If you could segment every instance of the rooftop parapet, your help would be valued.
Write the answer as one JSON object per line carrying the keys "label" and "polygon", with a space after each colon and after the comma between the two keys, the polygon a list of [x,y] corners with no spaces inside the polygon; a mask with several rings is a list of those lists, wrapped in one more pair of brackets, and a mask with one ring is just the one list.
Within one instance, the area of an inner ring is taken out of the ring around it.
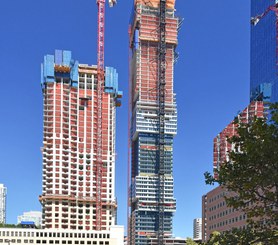
{"label": "rooftop parapet", "polygon": [[[142,0],[135,0],[135,5],[139,4],[146,5],[151,7],[158,8],[159,6],[160,0],[148,0],[150,1]],[[175,0],[166,0],[166,8],[170,9],[174,9],[175,5]]]}

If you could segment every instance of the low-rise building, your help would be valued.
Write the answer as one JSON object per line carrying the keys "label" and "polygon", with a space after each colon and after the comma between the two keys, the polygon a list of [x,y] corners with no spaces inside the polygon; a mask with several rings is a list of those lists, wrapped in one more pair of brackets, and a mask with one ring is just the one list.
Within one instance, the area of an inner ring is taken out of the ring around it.
{"label": "low-rise building", "polygon": [[[165,238],[163,242],[163,244],[172,245],[186,245],[186,239],[184,238],[174,237],[170,237],[172,238]],[[157,238],[152,238],[148,239],[148,245],[158,245],[158,243]]]}
{"label": "low-rise building", "polygon": [[226,190],[220,186],[205,194],[202,198],[202,240],[203,242],[208,240],[213,231],[217,231],[221,232],[225,231],[230,230],[234,227],[240,228],[244,228],[246,225],[246,214],[241,211],[235,209],[231,207],[228,207],[225,200],[225,196],[230,194]]}
{"label": "low-rise building", "polygon": [[24,212],[23,215],[18,216],[17,219],[17,223],[20,224],[23,222],[29,221],[28,222],[32,221],[34,222],[36,227],[41,227],[42,223],[42,212],[38,211],[32,211],[28,212]]}
{"label": "low-rise building", "polygon": [[111,226],[109,231],[91,231],[79,230],[45,229],[28,229],[8,228],[4,228],[0,229],[0,244],[19,244],[23,245],[32,244],[42,244],[46,245],[55,244],[69,244],[76,245],[74,244],[95,245],[123,245],[124,231],[124,226]]}

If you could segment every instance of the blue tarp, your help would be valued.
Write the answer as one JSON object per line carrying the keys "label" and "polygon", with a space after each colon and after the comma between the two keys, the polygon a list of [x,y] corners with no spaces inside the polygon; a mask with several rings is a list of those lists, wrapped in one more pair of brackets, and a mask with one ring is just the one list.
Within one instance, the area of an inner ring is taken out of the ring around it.
{"label": "blue tarp", "polygon": [[118,91],[118,74],[116,70],[112,67],[106,67],[105,72],[105,91],[109,93],[115,93],[115,95]]}
{"label": "blue tarp", "polygon": [[21,221],[21,223],[19,224],[24,225],[35,225],[35,222],[33,221]]}
{"label": "blue tarp", "polygon": [[[120,98],[121,98],[123,94],[122,91],[118,91],[118,74],[115,68],[111,67],[106,67],[105,72],[105,92],[108,93],[114,94],[115,97]],[[116,103],[119,107],[121,104],[120,100],[117,99]]]}
{"label": "blue tarp", "polygon": [[55,64],[60,65],[62,65],[63,59],[63,54],[62,50],[55,50]]}
{"label": "blue tarp", "polygon": [[52,55],[47,55],[44,57],[43,74],[43,78],[45,82],[54,82],[54,56]]}
{"label": "blue tarp", "polygon": [[71,51],[63,51],[63,65],[66,66],[70,66],[71,60]]}
{"label": "blue tarp", "polygon": [[78,61],[75,61],[72,66],[71,71],[71,79],[74,84],[77,84],[79,75],[78,74],[78,68],[79,64]]}

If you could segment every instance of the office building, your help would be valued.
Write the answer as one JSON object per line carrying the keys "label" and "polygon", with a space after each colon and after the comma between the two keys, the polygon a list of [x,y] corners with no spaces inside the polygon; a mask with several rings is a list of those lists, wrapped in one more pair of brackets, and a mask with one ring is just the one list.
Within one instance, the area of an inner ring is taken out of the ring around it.
{"label": "office building", "polygon": [[0,184],[0,224],[5,224],[6,222],[6,204],[7,188],[2,184]]}
{"label": "office building", "polygon": [[225,200],[225,196],[229,196],[229,192],[220,186],[215,188],[202,197],[202,242],[209,240],[211,234],[215,231],[221,232],[229,230],[233,228],[243,228],[247,225],[246,221],[247,217],[246,214],[239,210],[237,210],[231,207],[228,207]]}
{"label": "office building", "polygon": [[[232,195],[221,187],[217,187],[212,190],[202,197],[202,241],[207,241],[213,231],[217,231],[221,232],[223,231],[230,230],[234,227],[244,227],[246,224],[246,215],[239,210],[235,210],[230,207],[227,207],[224,196]],[[229,161],[229,152],[232,152],[233,147],[228,141],[228,139],[236,135],[237,131],[238,124],[234,124],[234,120],[229,124],[214,138],[213,143],[213,166],[214,170],[218,170],[223,162]],[[264,102],[260,101],[252,101],[244,110],[237,115],[238,122],[245,123],[251,122],[255,117],[260,118],[265,117],[265,107]],[[218,177],[217,172],[215,172],[214,177],[217,178]]]}
{"label": "office building", "polygon": [[173,195],[173,139],[177,132],[177,113],[175,95],[173,86],[174,64],[177,57],[175,50],[177,46],[177,37],[180,20],[175,14],[175,0],[167,0],[165,6],[158,0],[147,1],[135,0],[131,16],[129,29],[130,41],[130,106],[129,111],[131,164],[129,199],[130,210],[129,225],[129,244],[143,245],[148,244],[148,239],[158,237],[171,237],[173,215],[176,209],[176,201]]}
{"label": "office building", "polygon": [[[101,230],[107,231],[116,224],[116,216],[117,206],[115,192],[115,132],[116,106],[120,105],[121,93],[118,89],[118,75],[115,69],[107,67],[105,71],[105,82],[102,96],[102,146],[100,150],[96,145],[97,138],[101,136],[96,134],[99,123],[97,119],[98,110],[97,105],[97,66],[83,65],[72,59],[70,51],[57,50],[54,55],[45,55],[42,67],[41,83],[44,101],[43,145],[42,149],[43,159],[43,187],[42,194],[39,199],[42,205],[42,229],[64,229],[88,231]],[[102,152],[102,163],[100,167],[96,163],[96,156],[98,150]]]}
{"label": "office building", "polygon": [[202,218],[197,218],[193,220],[193,240],[197,241],[201,241],[202,239]]}
{"label": "office building", "polygon": [[275,12],[273,11],[266,12],[270,6],[275,4],[278,1],[272,0],[268,0],[264,1],[258,0],[251,0],[251,17],[253,18],[264,13],[266,13],[255,25],[251,25],[251,56],[250,65],[251,63],[250,72],[250,100],[261,100],[274,102],[278,102],[278,87],[277,64],[277,30],[276,26],[277,18]]}
{"label": "office building", "polygon": [[20,224],[23,222],[34,222],[35,226],[39,228],[40,226],[41,228],[42,222],[42,212],[38,211],[31,211],[29,212],[25,212],[21,215],[17,217],[17,223]]}

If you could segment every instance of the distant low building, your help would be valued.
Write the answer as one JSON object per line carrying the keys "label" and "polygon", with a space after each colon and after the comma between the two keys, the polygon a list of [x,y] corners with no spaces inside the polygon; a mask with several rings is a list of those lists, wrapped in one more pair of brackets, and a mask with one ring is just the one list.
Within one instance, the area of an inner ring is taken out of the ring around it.
{"label": "distant low building", "polygon": [[193,220],[193,240],[197,241],[201,241],[202,239],[202,218],[197,218]]}
{"label": "distant low building", "polygon": [[2,184],[0,184],[0,224],[5,224],[6,222],[6,202],[7,188]]}
{"label": "distant low building", "polygon": [[[163,244],[172,245],[186,245],[186,239],[184,238],[172,237],[174,238],[166,238],[165,237],[164,242]],[[148,238],[148,243],[146,244],[151,245],[158,245],[158,242],[156,238],[150,238],[149,240]]]}
{"label": "distant low building", "polygon": [[42,223],[42,212],[38,211],[32,211],[28,212],[24,212],[23,215],[18,216],[17,219],[17,223],[19,224],[26,222],[34,222],[36,227],[41,227]]}
{"label": "distant low building", "polygon": [[0,244],[18,244],[22,245],[27,244],[42,244],[46,245],[59,244],[68,244],[101,245],[99,244],[108,245],[123,245],[124,230],[124,226],[110,226],[109,230],[101,231],[88,231],[84,230],[54,229],[31,229],[9,228],[0,228]]}

